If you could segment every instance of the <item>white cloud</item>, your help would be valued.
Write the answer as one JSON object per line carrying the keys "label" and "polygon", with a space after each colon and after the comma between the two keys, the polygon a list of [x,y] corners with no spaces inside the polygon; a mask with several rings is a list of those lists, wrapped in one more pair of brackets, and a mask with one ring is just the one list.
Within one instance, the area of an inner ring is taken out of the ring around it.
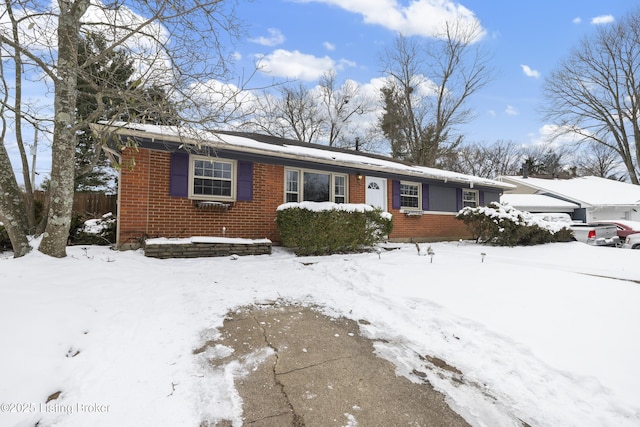
{"label": "white cloud", "polygon": [[386,85],[388,81],[388,77],[378,77],[370,79],[370,82],[361,85],[361,91],[367,94],[373,98],[379,98],[380,94],[380,90]]}
{"label": "white cloud", "polygon": [[259,56],[259,65],[262,72],[267,73],[275,77],[281,77],[311,81],[318,80],[324,72],[337,68],[334,60],[327,56],[319,58],[312,55],[302,53],[296,50],[292,51],[278,49],[270,54]]}
{"label": "white cloud", "polygon": [[482,28],[479,21],[472,11],[461,5],[448,0],[413,0],[407,7],[400,5],[396,0],[381,0],[377,1],[365,0],[300,0],[304,2],[314,2],[334,5],[350,12],[362,15],[365,23],[375,25],[379,25],[408,36],[417,35],[429,37],[435,37],[442,33],[445,23],[455,23],[460,24],[462,28],[480,28],[475,40],[479,40],[486,35],[486,31]]}
{"label": "white cloud", "polygon": [[329,42],[324,42],[323,45],[324,46],[326,50],[330,51],[334,51],[336,49],[335,45]]}
{"label": "white cloud", "polygon": [[539,128],[537,134],[530,134],[532,144],[537,145],[544,145],[552,147],[556,147],[577,142],[584,139],[575,133],[571,132],[569,128],[564,128],[558,125],[552,124],[546,124]]}
{"label": "white cloud", "polygon": [[572,20],[572,23],[576,24],[580,24],[582,21],[583,20],[579,17],[577,17]]}
{"label": "white cloud", "polygon": [[268,28],[269,37],[262,36],[255,38],[248,39],[250,41],[264,46],[268,46],[272,47],[283,43],[287,38],[277,29],[273,28]]}
{"label": "white cloud", "polygon": [[540,72],[536,70],[533,69],[527,65],[521,65],[521,67],[524,73],[527,77],[531,77],[538,78],[540,77]]}
{"label": "white cloud", "polygon": [[338,70],[343,70],[346,68],[354,68],[358,65],[353,61],[351,61],[346,59],[343,59],[339,60],[337,65],[336,68]]}
{"label": "white cloud", "polygon": [[519,114],[518,110],[513,106],[510,105],[509,104],[505,110],[506,115],[515,116]]}
{"label": "white cloud", "polygon": [[591,24],[598,25],[611,23],[615,21],[613,15],[600,15],[602,16],[598,16],[591,19]]}

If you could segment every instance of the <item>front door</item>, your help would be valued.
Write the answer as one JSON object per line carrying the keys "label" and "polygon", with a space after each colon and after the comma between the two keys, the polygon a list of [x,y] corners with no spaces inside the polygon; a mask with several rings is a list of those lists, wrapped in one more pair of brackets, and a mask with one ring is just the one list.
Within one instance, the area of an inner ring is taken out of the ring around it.
{"label": "front door", "polygon": [[367,176],[365,181],[366,185],[366,204],[370,205],[374,207],[380,208],[384,211],[387,211],[387,195],[386,186],[387,180],[383,178],[371,177]]}

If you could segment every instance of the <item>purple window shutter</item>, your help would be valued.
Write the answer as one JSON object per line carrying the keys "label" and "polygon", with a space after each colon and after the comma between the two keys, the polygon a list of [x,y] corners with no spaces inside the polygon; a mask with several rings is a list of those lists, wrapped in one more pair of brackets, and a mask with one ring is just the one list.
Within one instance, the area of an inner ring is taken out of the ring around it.
{"label": "purple window shutter", "polygon": [[484,206],[485,204],[485,199],[484,201],[485,196],[484,191],[479,191],[479,206]]}
{"label": "purple window shutter", "polygon": [[462,200],[462,188],[456,188],[456,210],[459,211],[461,210],[463,205]]}
{"label": "purple window shutter", "polygon": [[400,209],[401,207],[400,186],[400,181],[394,180],[392,182],[392,208],[395,209]]}
{"label": "purple window shutter", "polygon": [[170,163],[170,184],[169,195],[173,197],[188,197],[189,171],[189,155],[185,153],[172,153]]}
{"label": "purple window shutter", "polygon": [[253,163],[245,161],[238,161],[237,168],[238,166],[237,177],[238,181],[237,186],[237,200],[246,201],[251,201],[253,197]]}
{"label": "purple window shutter", "polygon": [[429,210],[429,185],[424,183],[422,185],[422,210],[427,211]]}

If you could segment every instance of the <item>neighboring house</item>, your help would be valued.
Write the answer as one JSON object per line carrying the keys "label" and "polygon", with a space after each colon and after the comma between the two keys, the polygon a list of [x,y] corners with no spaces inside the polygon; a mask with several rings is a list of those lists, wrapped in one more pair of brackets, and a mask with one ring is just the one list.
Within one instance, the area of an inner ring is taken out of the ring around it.
{"label": "neighboring house", "polygon": [[[574,220],[588,222],[619,219],[636,221],[640,221],[640,186],[593,176],[581,177],[569,179],[551,179],[529,178],[510,176],[500,176],[497,180],[515,185],[515,189],[505,191],[500,200],[522,210],[533,207],[535,212],[568,212]],[[540,199],[541,195],[549,199]],[[570,209],[571,204],[577,205]]]}
{"label": "neighboring house", "polygon": [[430,168],[413,166],[387,157],[250,133],[224,132],[190,134],[184,129],[148,125],[121,124],[117,126],[96,125],[94,131],[110,135],[107,150],[111,158],[119,164],[118,215],[117,246],[121,248],[138,248],[147,238],[164,237],[218,236],[279,241],[275,221],[277,207],[283,203],[309,201],[343,203],[364,203],[378,207],[393,214],[394,226],[390,239],[397,241],[430,241],[466,238],[469,234],[463,223],[455,219],[457,212],[465,206],[480,206],[499,200],[501,193],[513,185],[491,180]]}
{"label": "neighboring house", "polygon": [[519,210],[534,213],[566,213],[572,215],[574,211],[580,207],[580,205],[560,199],[540,194],[521,194],[505,193],[500,198],[501,203],[510,205]]}

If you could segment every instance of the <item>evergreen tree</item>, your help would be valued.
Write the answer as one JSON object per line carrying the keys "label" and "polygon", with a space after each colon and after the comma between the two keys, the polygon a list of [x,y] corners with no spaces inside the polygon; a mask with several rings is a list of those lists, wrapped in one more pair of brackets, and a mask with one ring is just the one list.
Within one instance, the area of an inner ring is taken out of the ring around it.
{"label": "evergreen tree", "polygon": [[407,125],[404,115],[400,106],[400,100],[396,93],[395,89],[391,86],[381,88],[384,112],[380,119],[380,127],[384,135],[390,143],[391,149],[391,154],[393,158],[406,159],[407,155],[405,148],[407,144],[404,130]]}
{"label": "evergreen tree", "polygon": [[[130,85],[130,80],[134,72],[133,62],[129,59],[123,50],[109,51],[105,52],[107,42],[102,34],[90,33],[80,39],[78,50],[79,62],[89,64],[78,77],[77,118],[79,122],[87,121],[98,109],[98,101],[95,94],[105,92],[111,94],[123,93]],[[79,130],[77,137],[75,160],[75,175],[74,186],[76,191],[89,191],[111,189],[113,176],[108,170],[109,166],[108,161],[94,137],[88,123]],[[124,101],[120,97],[110,97],[102,100],[106,107],[105,112],[92,121],[110,119]]]}
{"label": "evergreen tree", "polygon": [[[118,118],[123,121],[161,125],[178,125],[179,121],[175,106],[161,86],[154,84],[147,88],[135,88],[136,82],[132,80],[135,69],[132,61],[124,50],[106,50],[108,44],[103,35],[96,33],[90,33],[80,39],[78,51],[79,62],[89,64],[78,77],[77,117],[79,122],[86,122],[78,134],[76,148],[76,169],[74,185],[76,191],[103,191],[113,189],[115,176],[110,172],[109,162],[89,126],[89,122]],[[98,101],[96,96],[100,92],[105,110],[99,115],[94,115],[98,109]],[[126,92],[126,98],[121,97]]]}

